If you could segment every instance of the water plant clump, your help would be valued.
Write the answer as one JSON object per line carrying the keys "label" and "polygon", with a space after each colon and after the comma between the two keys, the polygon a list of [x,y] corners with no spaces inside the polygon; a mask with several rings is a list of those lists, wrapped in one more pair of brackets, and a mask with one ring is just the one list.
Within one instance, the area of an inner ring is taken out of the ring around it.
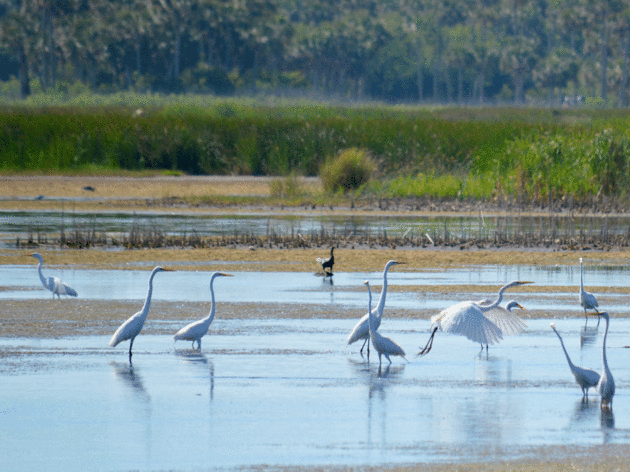
{"label": "water plant clump", "polygon": [[325,190],[333,192],[339,191],[346,192],[355,190],[368,183],[375,170],[375,165],[368,151],[364,149],[352,148],[341,150],[335,157],[329,159],[323,167],[321,173],[322,182]]}

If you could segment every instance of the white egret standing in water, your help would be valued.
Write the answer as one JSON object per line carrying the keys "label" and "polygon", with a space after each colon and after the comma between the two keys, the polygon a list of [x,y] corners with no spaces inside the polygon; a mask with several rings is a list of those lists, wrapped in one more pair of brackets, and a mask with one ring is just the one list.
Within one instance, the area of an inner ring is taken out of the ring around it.
{"label": "white egret standing in water", "polygon": [[[582,258],[579,259],[580,265],[580,291],[579,298],[580,304],[583,308],[585,313],[585,319],[588,320],[587,315],[587,310],[595,310],[595,312],[598,312],[598,302],[595,296],[590,293],[585,291],[583,285],[583,271]],[[599,325],[599,319],[598,322]]]}
{"label": "white egret standing in water", "polygon": [[148,290],[144,304],[141,310],[124,322],[116,331],[109,342],[110,347],[114,347],[121,342],[126,340],[130,340],[129,351],[129,357],[130,363],[132,356],[132,347],[136,336],[140,333],[142,329],[150,308],[153,285],[153,279],[156,274],[161,271],[172,271],[171,269],[167,269],[157,266],[151,272],[148,283]]}
{"label": "white egret standing in water", "polygon": [[615,391],[615,385],[613,377],[608,366],[606,354],[606,344],[609,327],[609,316],[607,312],[601,312],[599,313],[589,313],[589,315],[603,317],[606,323],[602,346],[602,368],[603,370],[596,388],[600,395],[601,401],[601,408],[612,410],[612,402]]}
{"label": "white egret standing in water", "polygon": [[62,294],[74,297],[77,297],[77,292],[57,277],[44,277],[42,272],[43,258],[39,253],[35,252],[35,253],[26,254],[26,256],[31,256],[39,260],[38,269],[39,277],[44,287],[52,292],[52,299],[56,294],[60,300]]}
{"label": "white egret standing in water", "polygon": [[201,338],[207,333],[215,315],[215,297],[213,287],[214,278],[225,276],[231,277],[233,275],[219,272],[216,272],[212,274],[210,281],[211,303],[211,309],[207,317],[190,324],[178,331],[174,336],[174,341],[183,340],[192,341],[192,346],[194,349],[194,344],[196,340],[199,349],[201,349]]}
{"label": "white egret standing in water", "polygon": [[485,345],[487,350],[489,345],[502,340],[503,331],[484,314],[496,308],[501,303],[504,291],[509,288],[534,282],[522,281],[513,281],[503,286],[499,291],[498,297],[493,303],[486,305],[480,305],[479,302],[467,301],[458,303],[444,310],[431,318],[432,333],[426,345],[418,355],[424,355],[431,351],[434,335],[438,329],[448,333],[466,336],[470,341],[481,343],[481,349]]}
{"label": "white egret standing in water", "polygon": [[[347,342],[347,346],[359,340],[365,340],[360,350],[361,355],[364,347],[368,342],[368,361],[369,359],[369,337],[370,333],[369,326],[369,313],[364,315],[354,327],[349,336]],[[376,331],[380,325],[386,300],[387,286],[387,274],[390,267],[399,264],[405,264],[402,262],[398,262],[394,260],[389,260],[385,266],[383,273],[383,284],[379,301],[377,306],[372,310],[376,316],[374,321],[375,329]]]}
{"label": "white egret standing in water", "polygon": [[372,296],[369,283],[370,282],[366,281],[364,283],[367,288],[369,297],[368,308],[369,333],[371,341],[379,356],[379,368],[383,362],[381,356],[384,355],[391,365],[390,355],[399,356],[403,357],[406,360],[404,351],[398,343],[391,339],[378,333],[375,326],[375,320],[376,316],[371,308]]}
{"label": "white egret standing in water", "polygon": [[570,369],[576,381],[581,388],[583,393],[583,397],[588,398],[588,389],[592,387],[596,387],[600,379],[600,375],[595,371],[577,366],[573,364],[567,352],[562,338],[556,329],[553,322],[549,324],[559,339]]}

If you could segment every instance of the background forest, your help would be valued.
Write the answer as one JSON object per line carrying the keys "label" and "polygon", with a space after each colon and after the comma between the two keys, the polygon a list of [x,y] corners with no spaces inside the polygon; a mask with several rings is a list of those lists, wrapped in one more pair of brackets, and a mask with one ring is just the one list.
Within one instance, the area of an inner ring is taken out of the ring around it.
{"label": "background forest", "polygon": [[272,93],[290,97],[328,98],[415,103],[457,103],[462,104],[517,103],[556,105],[582,102],[606,106],[627,106],[630,41],[630,1],[610,0],[343,0],[333,1],[311,0],[0,0],[0,80],[4,82],[4,96],[24,97],[36,93],[111,92],[125,90],[140,92],[237,94],[244,95]]}

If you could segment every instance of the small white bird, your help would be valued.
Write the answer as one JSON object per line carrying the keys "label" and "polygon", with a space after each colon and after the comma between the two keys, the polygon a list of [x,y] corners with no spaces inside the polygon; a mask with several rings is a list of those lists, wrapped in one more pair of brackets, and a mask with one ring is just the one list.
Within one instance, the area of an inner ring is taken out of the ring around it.
{"label": "small white bird", "polygon": [[212,274],[210,281],[211,303],[211,308],[207,317],[192,323],[179,330],[174,336],[174,341],[183,340],[192,341],[192,346],[194,349],[194,344],[196,340],[199,349],[201,349],[201,338],[206,335],[213,320],[215,315],[215,297],[213,287],[213,282],[216,277],[226,276],[230,277],[233,275],[219,272],[216,272]]}
{"label": "small white bird", "polygon": [[[368,361],[369,359],[369,336],[370,332],[369,327],[369,312],[359,320],[352,330],[347,340],[347,346],[359,340],[365,340],[360,350],[361,355],[364,347],[368,342]],[[386,300],[387,286],[387,274],[390,267],[399,264],[405,264],[402,262],[398,262],[394,260],[389,260],[385,266],[383,273],[383,285],[378,305],[373,310],[375,315],[375,330],[377,330],[380,325]]]}
{"label": "small white bird", "polygon": [[595,310],[595,312],[598,312],[598,303],[596,297],[592,294],[584,290],[583,283],[583,271],[582,258],[579,259],[580,265],[580,292],[579,297],[580,305],[584,308],[585,316],[586,320],[588,320],[587,316],[587,310]]}
{"label": "small white bird", "polygon": [[601,401],[600,408],[605,409],[612,410],[612,402],[615,391],[615,386],[614,379],[608,366],[606,354],[606,344],[609,327],[609,316],[607,312],[601,312],[599,313],[588,313],[592,316],[599,316],[604,318],[606,323],[602,346],[602,368],[603,370],[596,388],[600,395]]}
{"label": "small white bird", "polygon": [[581,388],[583,393],[583,397],[588,398],[588,389],[596,387],[600,379],[600,375],[595,371],[577,366],[573,364],[567,352],[561,336],[556,329],[553,322],[549,324],[558,337],[567,360],[570,369],[576,381]]}
{"label": "small white bird", "polygon": [[58,278],[56,277],[44,277],[42,270],[43,258],[39,253],[35,252],[35,253],[26,254],[26,256],[31,256],[39,260],[38,269],[39,277],[44,287],[52,292],[52,299],[56,294],[60,300],[62,294],[74,297],[78,297],[78,293],[72,288]]}
{"label": "small white bird", "polygon": [[[527,281],[513,281],[503,286],[499,291],[498,297],[492,304],[480,306],[479,302],[466,301],[453,305],[431,318],[432,333],[426,345],[418,355],[426,355],[431,349],[435,334],[438,329],[451,334],[463,335],[472,341],[480,343],[482,348],[485,344],[487,351],[488,345],[500,341],[503,336],[503,332],[495,323],[485,316],[485,314],[498,307],[502,299],[504,291],[512,287],[532,283]],[[504,317],[502,321],[507,327],[511,324]],[[499,316],[498,311],[495,316]]]}
{"label": "small white bird", "polygon": [[161,271],[174,271],[171,269],[167,269],[157,266],[151,272],[148,283],[148,290],[144,304],[141,310],[124,322],[116,331],[109,342],[110,347],[114,347],[121,342],[130,339],[129,352],[129,357],[130,363],[132,356],[132,347],[136,336],[140,333],[142,329],[150,308],[153,285],[153,279],[156,274]]}
{"label": "small white bird", "polygon": [[398,343],[391,339],[378,333],[375,326],[375,321],[376,317],[371,308],[372,296],[368,280],[364,282],[368,290],[369,298],[368,304],[369,326],[369,330],[371,341],[379,356],[379,369],[382,363],[382,354],[386,357],[390,364],[392,363],[390,355],[403,357],[406,360],[404,351]]}

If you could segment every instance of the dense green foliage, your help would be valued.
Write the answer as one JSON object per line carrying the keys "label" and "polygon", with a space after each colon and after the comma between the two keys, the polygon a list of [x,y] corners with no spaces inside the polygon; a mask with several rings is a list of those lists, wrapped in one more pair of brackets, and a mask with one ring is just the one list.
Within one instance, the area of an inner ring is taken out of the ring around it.
{"label": "dense green foliage", "polygon": [[[597,110],[565,111],[522,109],[374,107],[368,108],[334,108],[303,103],[292,106],[253,106],[245,102],[220,101],[204,108],[176,102],[163,107],[34,107],[6,108],[0,115],[0,171],[78,171],[159,169],[197,174],[231,174],[280,176],[321,175],[326,182],[326,168],[336,178],[349,175],[354,178],[359,194],[376,193],[383,196],[402,197],[422,195],[451,198],[488,198],[504,197],[546,204],[549,200],[568,199],[585,202],[594,197],[626,197],[630,188],[630,132],[628,114],[620,111],[608,113]],[[279,195],[299,195],[299,189],[288,181],[274,191]],[[331,178],[330,190],[347,185]],[[371,175],[373,166],[378,178],[367,183],[363,176]]]}
{"label": "dense green foliage", "polygon": [[362,186],[367,184],[375,170],[374,164],[368,151],[364,149],[351,148],[341,150],[336,156],[329,157],[325,163],[321,172],[321,178],[325,190],[333,192],[338,191],[346,192],[358,189]]}
{"label": "dense green foliage", "polygon": [[626,0],[562,0],[491,0],[482,2],[471,0],[339,0],[335,2],[318,0],[167,0],[50,0],[43,2],[20,0],[0,0],[0,81],[6,81],[3,99],[46,93],[71,97],[84,91],[111,93],[125,89],[140,92],[280,95],[397,102],[480,104],[497,103],[628,105],[630,78],[630,2]]}

